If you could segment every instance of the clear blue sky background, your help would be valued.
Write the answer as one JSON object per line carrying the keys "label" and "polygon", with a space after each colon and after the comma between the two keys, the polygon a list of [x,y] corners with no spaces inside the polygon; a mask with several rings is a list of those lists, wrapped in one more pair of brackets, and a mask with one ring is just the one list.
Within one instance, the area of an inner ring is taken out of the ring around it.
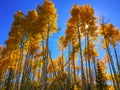
{"label": "clear blue sky background", "polygon": [[[95,15],[98,16],[104,15],[105,17],[109,19],[111,23],[112,23],[119,28],[120,28],[120,0],[53,0],[57,9],[58,15],[58,26],[61,27],[61,31],[60,32],[55,34],[51,37],[52,41],[50,41],[50,45],[49,45],[51,49],[53,59],[54,58],[58,55],[57,49],[58,51],[57,45],[57,41],[61,35],[64,35],[64,32],[66,28],[65,24],[70,16],[70,11],[72,7],[73,4],[80,4],[78,5],[90,4],[95,10]],[[26,15],[28,11],[29,10],[36,9],[36,4],[42,5],[40,4],[42,4],[44,0],[0,0],[0,45],[5,45],[4,42],[8,37],[8,32],[10,31],[12,22],[13,22],[13,17],[14,13],[18,11],[18,10],[22,10]]]}

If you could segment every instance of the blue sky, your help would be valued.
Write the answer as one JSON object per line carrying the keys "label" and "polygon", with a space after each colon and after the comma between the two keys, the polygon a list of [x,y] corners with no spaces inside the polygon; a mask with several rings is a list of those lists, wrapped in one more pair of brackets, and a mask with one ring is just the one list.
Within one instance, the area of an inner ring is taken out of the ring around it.
{"label": "blue sky", "polygon": [[[86,4],[90,4],[94,9],[95,11],[95,15],[98,16],[104,15],[104,16],[110,20],[109,22],[113,23],[113,24],[119,28],[120,28],[120,0],[53,0],[54,4],[55,2],[55,7],[57,8],[58,18],[58,26],[61,27],[61,31],[58,33],[53,34],[51,38],[53,40],[51,41],[49,46],[51,47],[51,51],[53,58],[57,56],[53,54],[58,54],[57,50],[57,41],[61,35],[64,35],[64,30],[65,32],[66,27],[65,25],[67,21],[70,16],[70,11],[72,7],[72,5],[77,4],[82,5]],[[8,37],[8,32],[10,31],[12,22],[13,22],[13,17],[14,13],[18,11],[18,10],[22,10],[26,15],[28,11],[29,10],[36,9],[36,4],[42,5],[40,4],[42,4],[44,0],[0,0],[0,45],[5,45],[4,42]]]}

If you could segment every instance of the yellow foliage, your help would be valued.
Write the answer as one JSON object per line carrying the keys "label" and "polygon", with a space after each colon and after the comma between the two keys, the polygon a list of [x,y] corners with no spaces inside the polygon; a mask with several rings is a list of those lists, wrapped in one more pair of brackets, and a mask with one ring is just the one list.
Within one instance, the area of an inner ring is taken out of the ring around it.
{"label": "yellow foliage", "polygon": [[42,31],[43,33],[44,31],[44,36],[48,37],[47,36],[46,34],[48,33],[46,33],[49,28],[49,32],[50,36],[53,32],[57,31],[57,27],[56,22],[57,24],[57,19],[58,15],[57,15],[55,7],[53,2],[48,0],[47,0],[45,1],[44,2],[42,6],[39,6],[38,4],[37,8],[39,15],[39,19],[38,23],[41,25],[40,28]]}
{"label": "yellow foliage", "polygon": [[74,85],[74,90],[79,90],[77,86],[78,85]]}
{"label": "yellow foliage", "polygon": [[59,42],[58,40],[58,44],[60,51],[62,51],[66,48],[68,43],[67,42],[66,37],[62,36],[61,35]]}
{"label": "yellow foliage", "polygon": [[116,42],[118,42],[120,38],[119,36],[119,32],[118,28],[114,27],[114,25],[110,23],[110,24],[105,25],[103,24],[102,23],[99,29],[99,34],[102,35],[105,40],[100,41],[102,42],[102,47],[105,48],[109,46],[111,43],[115,48],[116,46]]}
{"label": "yellow foliage", "polygon": [[[89,53],[90,59],[92,59],[98,56],[98,53],[93,42],[91,41],[89,41]],[[87,45],[84,49],[83,54],[86,58],[88,55],[88,47]]]}

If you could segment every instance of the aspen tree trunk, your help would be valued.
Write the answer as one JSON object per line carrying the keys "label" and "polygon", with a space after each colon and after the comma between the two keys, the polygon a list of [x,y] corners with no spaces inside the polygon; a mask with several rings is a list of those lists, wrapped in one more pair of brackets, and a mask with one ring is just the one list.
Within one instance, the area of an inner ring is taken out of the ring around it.
{"label": "aspen tree trunk", "polygon": [[7,82],[6,90],[11,90],[12,79],[13,75],[13,70],[11,69],[9,69],[8,81]]}
{"label": "aspen tree trunk", "polygon": [[30,55],[28,55],[28,60],[26,62],[26,66],[23,72],[23,75],[21,83],[22,87],[21,85],[21,90],[28,88],[27,87],[27,83],[28,85],[27,81],[29,77],[29,73],[28,69],[29,65]]}
{"label": "aspen tree trunk", "polygon": [[86,82],[84,73],[83,68],[83,62],[82,51],[81,42],[81,38],[80,34],[79,25],[78,26],[78,36],[80,48],[80,52],[79,55],[80,53],[81,65],[81,72],[82,78],[82,82],[83,88],[82,86],[83,90],[86,90],[86,84],[85,80]]}
{"label": "aspen tree trunk", "polygon": [[75,65],[74,54],[75,54],[74,51],[75,53],[74,46],[72,44],[72,51],[73,49],[72,53],[73,51],[72,57],[73,63],[73,67],[74,77],[74,81],[73,85],[76,85],[76,74]]}
{"label": "aspen tree trunk", "polygon": [[48,58],[49,54],[48,56],[49,44],[48,46],[49,42],[49,38],[50,26],[49,21],[48,23],[47,34],[46,47],[47,48],[45,60],[43,62],[43,77],[42,75],[43,79],[42,78],[43,81],[42,90],[46,90],[47,86],[46,88],[47,84],[46,85],[47,82],[47,72],[48,60],[49,56]]}
{"label": "aspen tree trunk", "polygon": [[95,79],[96,77],[97,72],[96,68],[96,64],[95,61],[96,63],[95,58],[93,58],[93,62],[95,74]]}
{"label": "aspen tree trunk", "polygon": [[[120,68],[118,56],[117,52],[116,47],[113,46],[116,59],[117,63],[117,65],[119,73],[120,73]],[[120,76],[119,75],[119,77],[120,77]]]}
{"label": "aspen tree trunk", "polygon": [[64,73],[64,66],[63,68],[64,63],[63,54],[63,46],[62,49],[62,65],[61,69]]}
{"label": "aspen tree trunk", "polygon": [[29,90],[31,89],[31,86],[29,86],[31,81],[30,73],[31,73],[32,64],[33,54],[32,54],[30,58],[29,64],[28,67],[28,76],[26,82],[26,88]]}
{"label": "aspen tree trunk", "polygon": [[108,53],[110,62],[112,67],[115,79],[117,86],[118,90],[120,90],[119,83],[115,69],[113,60],[111,54],[109,50],[109,48],[107,48]]}
{"label": "aspen tree trunk", "polygon": [[[61,66],[61,70],[63,74],[64,72],[64,66],[63,68],[64,64],[63,53],[63,46],[62,48],[62,52],[61,50],[62,56],[63,57],[59,59],[61,59],[61,63],[62,65]],[[66,80],[62,80],[62,82],[63,86],[60,88],[65,89],[65,86],[64,81]]]}
{"label": "aspen tree trunk", "polygon": [[24,44],[21,42],[20,54],[18,64],[18,68],[16,77],[15,90],[18,90],[19,89],[19,85],[20,73],[22,62],[23,50]]}
{"label": "aspen tree trunk", "polygon": [[[70,61],[68,64],[68,85],[67,89],[70,90],[70,86],[71,82],[70,84],[71,79],[70,66]],[[69,43],[68,48],[68,60],[69,60],[71,52],[71,48]]]}
{"label": "aspen tree trunk", "polygon": [[8,79],[6,89],[6,90],[10,90],[11,82],[12,71],[13,70],[9,69],[9,73],[8,76],[9,74]]}
{"label": "aspen tree trunk", "polygon": [[[87,55],[85,54],[86,66],[86,89],[88,89],[89,85],[89,80],[88,77],[89,79],[88,72],[88,64]],[[85,47],[88,47],[87,46],[87,37],[85,35]],[[85,52],[87,52],[86,48],[85,48]]]}
{"label": "aspen tree trunk", "polygon": [[[109,56],[110,63],[112,67],[114,75],[115,75],[115,79],[117,86],[118,90],[120,90],[119,81],[118,83],[117,75],[115,69],[114,64],[110,51],[108,44],[106,41],[106,38],[104,37],[105,42],[106,46],[106,50]],[[103,21],[102,23],[102,27],[104,36],[105,36],[104,25]]]}
{"label": "aspen tree trunk", "polygon": [[[117,90],[115,83],[115,80],[112,73],[112,68],[110,64],[110,60],[108,58],[108,63],[110,71],[111,76],[113,83],[114,89]],[[107,57],[108,57],[108,56],[107,55]]]}
{"label": "aspen tree trunk", "polygon": [[[120,78],[120,66],[118,56],[117,52],[116,47],[112,46],[114,47],[114,50],[116,58],[118,70],[118,77],[117,78]],[[118,79],[119,87],[120,89],[120,83],[119,79]]]}
{"label": "aspen tree trunk", "polygon": [[97,73],[96,64],[95,58],[93,58],[93,63],[95,74],[95,86],[97,90],[98,90],[98,87],[96,86],[97,82],[96,84]]}
{"label": "aspen tree trunk", "polygon": [[27,71],[30,57],[29,53],[30,49],[30,43],[31,39],[28,44],[28,48],[25,61],[23,72],[21,83],[21,87],[20,90],[26,89],[25,88],[26,84],[25,86],[28,75],[28,72]]}
{"label": "aspen tree trunk", "polygon": [[51,57],[51,54],[48,48],[48,54],[50,58],[52,65],[52,67],[54,71],[54,76],[56,77],[58,84],[58,90],[63,90],[61,86],[61,84],[56,74],[56,71]]}
{"label": "aspen tree trunk", "polygon": [[[12,79],[13,81],[13,76],[14,72],[12,68],[9,68],[11,69],[7,69],[9,70],[8,74],[8,78],[7,83],[6,90],[11,90],[12,86],[12,81],[13,83]],[[11,60],[11,57],[10,58]]]}
{"label": "aspen tree trunk", "polygon": [[74,85],[76,85],[76,72],[75,65],[74,54],[73,56],[73,61],[74,73]]}
{"label": "aspen tree trunk", "polygon": [[91,71],[90,58],[90,54],[89,50],[90,52],[89,47],[90,49],[89,44],[89,28],[87,31],[87,39],[88,51],[88,62],[89,72],[89,76],[90,86],[90,90],[94,90],[93,89],[92,83],[93,84]]}
{"label": "aspen tree trunk", "polygon": [[46,74],[45,71],[46,73],[45,68],[45,61],[46,57],[45,59],[46,55],[44,48],[44,41],[42,39],[42,43],[43,53],[43,58],[42,63],[43,61],[42,74],[42,90],[45,90],[46,88]]}

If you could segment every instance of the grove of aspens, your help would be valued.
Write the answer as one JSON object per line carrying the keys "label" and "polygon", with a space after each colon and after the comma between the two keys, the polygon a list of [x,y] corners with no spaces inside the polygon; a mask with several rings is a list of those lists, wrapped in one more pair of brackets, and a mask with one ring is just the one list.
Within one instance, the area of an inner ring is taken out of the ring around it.
{"label": "grove of aspens", "polygon": [[[66,22],[66,26],[65,35],[60,37],[57,43],[58,45],[60,54],[54,59],[52,58],[51,53],[52,52],[49,45],[51,40],[50,37],[60,31],[60,27],[58,27],[57,22],[58,19],[57,8],[56,9],[53,0],[44,0],[42,5],[37,5],[35,10],[29,10],[26,15],[20,10],[14,14],[14,21],[12,22],[11,29],[8,33],[9,38],[5,42],[5,46],[0,45],[0,90],[120,90],[120,57],[119,53],[120,49],[120,31],[117,26],[112,23],[106,22],[107,17],[103,16],[95,16],[95,10],[88,4],[82,5],[74,4],[71,8],[70,12],[70,16]],[[100,48],[103,52],[105,57],[98,58],[102,52],[99,52]],[[54,48],[56,47],[51,47]]]}

